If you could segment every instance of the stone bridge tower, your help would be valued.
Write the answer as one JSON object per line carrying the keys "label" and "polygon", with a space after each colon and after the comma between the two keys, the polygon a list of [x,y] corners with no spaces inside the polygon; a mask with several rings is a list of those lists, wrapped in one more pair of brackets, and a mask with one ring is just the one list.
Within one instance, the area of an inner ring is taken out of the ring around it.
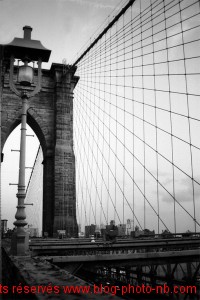
{"label": "stone bridge tower", "polygon": [[[73,91],[78,81],[78,77],[74,75],[76,70],[76,66],[69,66],[61,64],[52,64],[50,70],[42,69],[42,88],[40,93],[28,100],[28,106],[27,123],[35,132],[40,142],[43,152],[43,232],[48,232],[50,237],[60,229],[65,229],[68,236],[77,236],[78,232],[76,217],[76,199],[75,176],[75,160],[73,148]],[[21,99],[12,92],[9,87],[9,74],[5,67],[2,73],[1,106],[1,149],[3,150],[4,145],[8,137],[11,133],[21,121],[21,110],[22,106]],[[17,66],[14,71],[16,76],[17,70]]]}

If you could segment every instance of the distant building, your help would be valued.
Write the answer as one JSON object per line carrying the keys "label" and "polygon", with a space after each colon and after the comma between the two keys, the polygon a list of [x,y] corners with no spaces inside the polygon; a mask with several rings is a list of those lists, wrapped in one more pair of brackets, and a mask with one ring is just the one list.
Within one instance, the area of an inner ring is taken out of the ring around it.
{"label": "distant building", "polygon": [[81,233],[81,224],[78,224],[78,233]]}
{"label": "distant building", "polygon": [[118,236],[122,236],[122,237],[126,235],[126,224],[120,224],[116,227],[118,227]]}
{"label": "distant building", "polygon": [[182,237],[192,237],[193,235],[193,233],[189,230],[186,231],[186,232],[182,234]]}
{"label": "distant building", "polygon": [[173,238],[174,236],[173,235],[169,230],[165,229],[166,230],[162,230],[161,236],[163,237],[161,238]]}
{"label": "distant building", "polygon": [[106,228],[103,234],[103,239],[106,241],[112,241],[112,242],[116,241],[116,237],[118,236],[118,229],[116,225],[115,227],[115,222],[116,221],[112,220],[110,221],[110,225],[106,225]]}
{"label": "distant building", "polygon": [[155,237],[155,233],[154,229],[153,231],[148,230],[150,229],[139,230],[139,228],[137,225],[135,228],[135,231],[131,231],[131,236],[133,237],[137,237],[135,238],[140,237],[148,237],[152,236],[150,237]]}
{"label": "distant building", "polygon": [[98,225],[96,225],[96,231],[100,231],[100,226]]}
{"label": "distant building", "polygon": [[79,232],[78,235],[79,238],[84,238],[85,236],[86,235],[82,232]]}
{"label": "distant building", "polygon": [[144,235],[144,231],[142,229],[141,231],[137,225],[135,228],[135,231],[132,231],[131,234],[132,237],[139,237]]}
{"label": "distant building", "polygon": [[91,225],[85,226],[85,237],[87,237],[87,238],[91,236],[89,235],[95,235],[96,225],[92,224]]}
{"label": "distant building", "polygon": [[100,225],[100,230],[103,229],[107,228],[106,227],[106,225],[102,223]]}
{"label": "distant building", "polygon": [[6,219],[2,219],[1,222],[1,235],[2,237],[6,234],[7,230],[7,224],[8,220]]}
{"label": "distant building", "polygon": [[[100,238],[101,236],[101,231],[98,229],[96,229],[94,235],[95,238]],[[98,227],[97,226],[97,228],[98,228]]]}
{"label": "distant building", "polygon": [[131,225],[131,220],[129,219],[127,219],[126,230],[127,231],[126,234],[129,235],[131,234],[132,224]]}
{"label": "distant building", "polygon": [[28,230],[27,230],[29,233],[29,237],[39,237],[39,232],[38,228],[28,227]]}
{"label": "distant building", "polygon": [[106,232],[106,228],[101,228],[100,233],[101,231],[101,237],[104,237]]}

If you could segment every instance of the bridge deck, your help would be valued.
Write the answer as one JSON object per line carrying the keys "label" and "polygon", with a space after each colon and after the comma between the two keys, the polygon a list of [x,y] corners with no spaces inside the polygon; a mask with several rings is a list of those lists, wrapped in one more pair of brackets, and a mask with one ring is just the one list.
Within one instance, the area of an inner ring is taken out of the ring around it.
{"label": "bridge deck", "polygon": [[[95,294],[94,288],[87,282],[69,273],[69,272],[54,265],[53,265],[42,258],[32,258],[29,256],[9,256],[4,250],[4,256],[6,256],[6,264],[5,268],[9,269],[14,277],[15,283],[11,282],[7,284],[10,285],[9,290],[10,294],[6,295],[6,299],[32,299],[45,300],[49,299],[58,300],[73,300],[77,299],[92,300],[99,300],[99,294]],[[100,296],[103,300],[110,300],[111,298],[114,300],[118,300],[123,299],[115,295],[107,294],[102,292]],[[16,288],[19,286],[21,289],[18,293]],[[26,291],[25,296],[23,293],[23,289],[24,291],[26,286]],[[70,287],[78,288],[76,290],[70,289]],[[30,297],[32,293],[33,293],[33,297]],[[83,289],[79,288],[83,286]]]}
{"label": "bridge deck", "polygon": [[167,262],[166,260],[170,263],[174,262],[178,262],[185,261],[185,258],[187,258],[187,261],[192,261],[195,259],[199,260],[200,256],[200,252],[199,248],[194,250],[173,251],[159,252],[136,253],[122,254],[114,254],[88,255],[65,256],[51,256],[45,257],[46,260],[50,260],[54,263],[63,262],[63,263],[86,262],[95,262],[98,264],[99,262],[104,263],[107,261],[112,262],[121,261],[124,265],[125,261],[130,263],[135,266],[154,261],[154,263],[158,262],[159,264]]}
{"label": "bridge deck", "polygon": [[69,240],[35,240],[31,241],[30,246],[30,250],[37,255],[43,255],[47,254],[54,255],[60,252],[66,255],[76,255],[93,254],[102,253],[106,251],[112,252],[113,253],[119,251],[126,253],[131,252],[148,252],[173,250],[196,249],[200,247],[200,239],[197,237],[193,238],[186,238],[164,239],[135,240],[124,241],[125,240],[114,243],[110,243],[99,241],[93,243],[86,241],[73,241],[69,242]]}

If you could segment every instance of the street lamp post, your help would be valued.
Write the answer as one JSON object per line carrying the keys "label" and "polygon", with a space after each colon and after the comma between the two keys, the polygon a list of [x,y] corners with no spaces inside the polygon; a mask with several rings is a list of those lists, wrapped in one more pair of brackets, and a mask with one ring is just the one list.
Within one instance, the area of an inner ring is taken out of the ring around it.
{"label": "street lamp post", "polygon": [[[12,91],[21,98],[22,102],[21,131],[20,153],[19,166],[18,191],[17,196],[18,200],[17,211],[15,216],[16,220],[14,224],[16,227],[12,237],[11,248],[11,254],[16,255],[25,255],[28,248],[28,234],[24,228],[27,224],[26,220],[25,207],[24,201],[26,196],[25,177],[25,168],[26,146],[26,127],[27,115],[28,99],[36,95],[41,89],[41,67],[42,61],[48,62],[51,51],[43,47],[40,41],[34,40],[31,39],[31,34],[32,28],[28,26],[23,27],[24,33],[24,38],[15,38],[10,44],[4,45],[4,58],[10,59],[10,73],[9,84]],[[35,87],[33,83],[34,79],[34,69],[28,64],[34,61],[38,61],[38,79]],[[15,59],[20,59],[24,64],[18,68],[17,84],[14,80],[14,63]]]}
{"label": "street lamp post", "polygon": [[26,92],[25,92],[21,94],[22,102],[22,106],[21,129],[21,133],[20,152],[19,167],[18,190],[17,196],[18,200],[17,211],[15,215],[16,220],[13,224],[16,226],[16,230],[13,234],[11,246],[11,253],[14,255],[24,255],[25,253],[28,249],[28,238],[29,240],[28,234],[24,228],[27,225],[26,218],[24,202],[26,196],[25,177],[25,169],[26,147],[26,130],[27,108],[27,100],[28,100]]}

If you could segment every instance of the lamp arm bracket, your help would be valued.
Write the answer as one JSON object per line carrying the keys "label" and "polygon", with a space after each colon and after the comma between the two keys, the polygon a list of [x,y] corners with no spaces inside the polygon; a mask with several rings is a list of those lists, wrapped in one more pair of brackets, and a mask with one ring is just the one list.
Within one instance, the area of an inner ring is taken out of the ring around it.
{"label": "lamp arm bracket", "polygon": [[20,97],[21,95],[21,94],[16,88],[13,81],[14,64],[14,56],[11,56],[10,61],[10,69],[9,84],[10,88],[16,95]]}

